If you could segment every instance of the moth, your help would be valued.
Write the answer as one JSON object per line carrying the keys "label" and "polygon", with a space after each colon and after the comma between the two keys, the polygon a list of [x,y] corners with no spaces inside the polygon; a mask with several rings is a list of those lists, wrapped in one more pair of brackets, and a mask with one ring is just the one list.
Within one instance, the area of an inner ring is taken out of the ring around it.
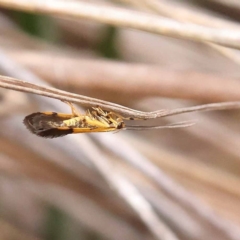
{"label": "moth", "polygon": [[85,114],[81,114],[77,112],[77,111],[71,103],[65,101],[71,108],[72,114],[59,113],[55,112],[39,112],[33,113],[29,115],[24,118],[23,122],[29,131],[38,136],[48,138],[53,138],[60,137],[64,136],[68,134],[79,133],[104,132],[109,132],[121,130],[145,130],[149,129],[172,128],[177,128],[190,126],[194,124],[193,122],[181,122],[169,125],[163,126],[127,126],[124,120],[136,120],[138,119],[124,117],[116,113],[110,111],[104,110],[99,107],[93,107],[87,110]]}

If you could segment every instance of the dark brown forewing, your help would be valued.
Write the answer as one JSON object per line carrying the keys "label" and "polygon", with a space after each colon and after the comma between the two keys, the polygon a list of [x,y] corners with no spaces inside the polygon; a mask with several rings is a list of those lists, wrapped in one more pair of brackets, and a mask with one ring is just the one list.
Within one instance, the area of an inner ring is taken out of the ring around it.
{"label": "dark brown forewing", "polygon": [[49,114],[38,112],[29,115],[24,118],[23,122],[29,131],[36,135],[48,138],[51,138],[58,137],[66,135],[70,133],[72,133],[72,129],[64,128],[61,131],[61,125],[63,120],[69,119],[70,118],[60,116],[56,113]]}
{"label": "dark brown forewing", "polygon": [[35,132],[36,135],[46,138],[55,138],[65,136],[65,135],[73,133],[73,129],[69,128],[70,129],[53,128],[51,129],[45,130],[43,131]]}

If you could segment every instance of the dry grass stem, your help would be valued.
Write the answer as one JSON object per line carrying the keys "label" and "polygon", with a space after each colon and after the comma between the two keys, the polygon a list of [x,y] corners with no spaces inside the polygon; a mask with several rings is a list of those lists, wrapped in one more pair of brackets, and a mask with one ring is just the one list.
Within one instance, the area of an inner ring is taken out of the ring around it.
{"label": "dry grass stem", "polygon": [[239,1],[235,0],[209,0],[209,2],[212,2],[214,4],[222,4],[223,6],[230,7],[238,9],[240,8],[240,4]]}
{"label": "dry grass stem", "polygon": [[94,106],[98,105],[104,109],[108,110],[131,117],[142,119],[151,119],[165,117],[185,113],[204,111],[227,110],[240,108],[240,102],[232,102],[214,103],[196,106],[191,107],[181,108],[170,110],[165,109],[163,110],[159,110],[151,112],[142,112],[109,102],[76,94],[71,93],[53,88],[48,87],[44,87],[34,84],[16,79],[4,76],[0,76],[0,87],[14,90],[24,92],[31,93],[52,98],[57,99],[64,101],[68,101],[74,103],[78,103],[87,106]]}
{"label": "dry grass stem", "polygon": [[[66,88],[74,89],[75,92],[85,92],[89,95],[93,95],[102,98],[111,100],[113,93],[116,93],[119,98],[124,102],[124,99],[137,101],[139,99],[156,96],[172,98],[187,99],[204,102],[213,102],[236,101],[240,100],[240,82],[236,79],[225,76],[217,76],[213,74],[208,74],[197,71],[176,71],[163,69],[158,66],[153,66],[149,64],[134,64],[91,59],[90,60],[80,59],[73,59],[57,54],[43,54],[39,51],[21,51],[19,52],[9,52],[10,56],[20,64],[33,71],[53,85],[62,88]],[[208,84],[202,84],[203,81]]]}
{"label": "dry grass stem", "polygon": [[104,6],[75,1],[62,1],[50,0],[46,2],[34,0],[0,0],[0,6],[6,8],[27,11],[34,13],[41,13],[64,17],[80,18],[97,21],[103,23],[121,27],[131,28],[172,37],[181,38],[194,41],[215,43],[233,48],[240,49],[240,35],[238,31],[226,29],[215,29],[186,23],[182,23],[150,14],[145,14],[137,11],[120,9],[120,8]]}
{"label": "dry grass stem", "polygon": [[[186,5],[188,4],[183,5],[179,3],[172,3],[168,1],[163,1],[163,2],[156,0],[141,0],[141,6],[146,9],[164,16],[177,20],[181,22],[189,22],[200,25],[205,26],[222,29],[220,28],[234,29],[239,32],[240,28],[239,25],[233,21],[226,19],[221,19],[220,16],[213,16],[201,11],[197,10],[191,6]],[[227,57],[236,63],[240,65],[240,56],[239,52],[216,44],[210,43],[206,43],[211,47],[223,55]],[[218,2],[226,5],[233,6],[234,4],[239,5],[236,1],[229,1],[221,0],[219,1],[215,0],[211,0],[214,2]],[[139,3],[134,2],[136,1],[129,0],[129,3],[138,6]],[[177,6],[177,13],[175,10]],[[121,1],[126,1],[124,0],[118,0]]]}

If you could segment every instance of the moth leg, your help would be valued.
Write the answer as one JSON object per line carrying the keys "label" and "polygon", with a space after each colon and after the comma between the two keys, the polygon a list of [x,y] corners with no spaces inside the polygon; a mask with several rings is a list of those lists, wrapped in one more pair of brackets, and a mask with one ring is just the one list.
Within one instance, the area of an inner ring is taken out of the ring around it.
{"label": "moth leg", "polygon": [[131,117],[125,117],[120,114],[109,111],[103,112],[105,111],[100,108],[101,107],[96,106],[98,107],[93,107],[93,109],[97,111],[100,115],[107,117],[111,117],[109,118],[114,119],[115,117],[115,120],[117,115],[118,119],[131,120],[144,120],[146,119]]}
{"label": "moth leg", "polygon": [[96,119],[95,118],[94,114],[92,112],[91,113],[89,109],[87,109],[85,115],[87,116],[92,120]]}
{"label": "moth leg", "polygon": [[108,126],[110,122],[109,119],[106,118],[105,115],[100,114],[100,111],[99,113],[98,108],[92,108],[96,111],[91,111],[91,116],[92,118],[97,120],[105,124],[108,124]]}
{"label": "moth leg", "polygon": [[71,102],[61,100],[63,101],[63,102],[70,106],[72,113],[72,115],[73,117],[84,116],[78,112]]}

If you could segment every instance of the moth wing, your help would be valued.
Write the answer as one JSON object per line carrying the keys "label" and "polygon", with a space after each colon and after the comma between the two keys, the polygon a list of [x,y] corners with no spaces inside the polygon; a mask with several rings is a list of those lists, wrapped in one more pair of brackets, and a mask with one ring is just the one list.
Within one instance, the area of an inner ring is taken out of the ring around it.
{"label": "moth wing", "polygon": [[53,128],[41,131],[35,132],[36,135],[47,138],[55,138],[64,136],[69,134],[76,133],[83,133],[100,132],[107,132],[114,131],[117,129],[115,128],[101,128],[95,127],[97,128],[90,127],[78,128],[60,127],[56,128]]}
{"label": "moth wing", "polygon": [[82,128],[75,128],[71,129],[73,130],[73,133],[84,133],[99,132],[109,132],[114,131],[117,129],[114,127],[107,127],[109,128],[103,127],[86,127]]}
{"label": "moth wing", "polygon": [[60,137],[73,133],[73,129],[66,127],[63,127],[59,128],[53,128],[49,129],[36,132],[33,133],[35,134],[42,137],[47,138],[55,138]]}
{"label": "moth wing", "polygon": [[[62,127],[60,126],[62,122],[71,118],[73,116],[70,114],[66,114],[51,112],[37,112],[29,115],[24,118],[23,122],[24,124],[30,132],[39,136],[48,137],[52,137],[56,136],[56,137],[65,135],[71,133],[69,129],[69,128]],[[63,129],[61,133],[59,129]],[[54,126],[53,124],[54,122],[55,124]],[[56,126],[56,125],[60,125],[58,126]]]}
{"label": "moth wing", "polygon": [[86,127],[77,128],[71,127],[65,127],[61,126],[64,120],[69,120],[73,117],[72,114],[68,114],[51,112],[37,112],[29,115],[24,118],[23,122],[29,131],[36,135],[47,138],[53,138],[65,136],[65,135],[73,133],[81,133],[102,132],[106,132],[115,131],[117,127],[108,127],[104,124],[101,122],[88,119],[88,123],[91,122],[91,125],[90,125]]}

